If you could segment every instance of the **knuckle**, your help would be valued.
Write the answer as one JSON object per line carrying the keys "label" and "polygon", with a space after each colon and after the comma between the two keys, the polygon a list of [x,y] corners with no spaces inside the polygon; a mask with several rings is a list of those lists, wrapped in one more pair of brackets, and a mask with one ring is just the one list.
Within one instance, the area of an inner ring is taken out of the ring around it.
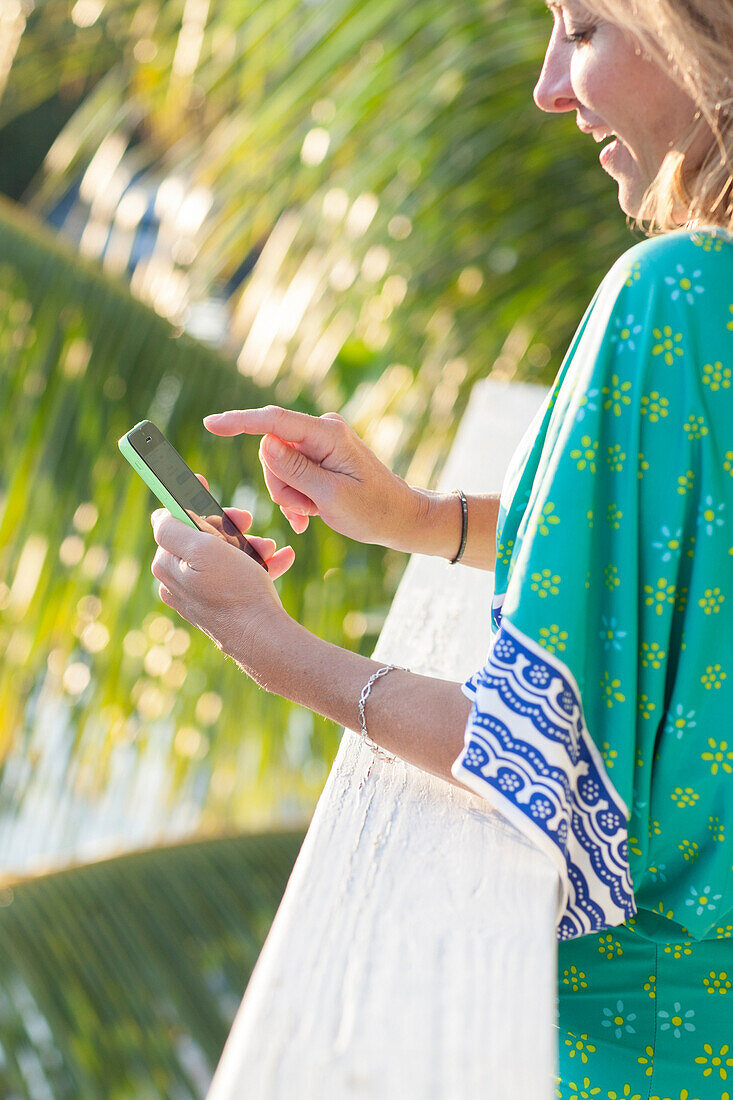
{"label": "knuckle", "polygon": [[166,552],[159,548],[153,560],[151,570],[156,579],[163,580],[167,574],[167,560],[168,560]]}
{"label": "knuckle", "polygon": [[336,422],[337,426],[337,436],[343,441],[351,440],[354,434],[352,429],[345,419],[341,418]]}
{"label": "knuckle", "polygon": [[341,414],[333,412],[330,412],[322,415],[321,419],[329,421],[333,426],[334,433],[345,434],[350,430],[347,422]]}
{"label": "knuckle", "polygon": [[290,457],[290,467],[292,475],[296,477],[300,477],[306,474],[309,465],[308,460],[299,450],[292,449]]}

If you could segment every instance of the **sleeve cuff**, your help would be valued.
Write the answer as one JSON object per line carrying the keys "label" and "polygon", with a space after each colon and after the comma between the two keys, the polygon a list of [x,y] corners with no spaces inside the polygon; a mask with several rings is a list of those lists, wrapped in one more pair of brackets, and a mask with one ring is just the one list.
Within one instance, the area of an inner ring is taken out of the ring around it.
{"label": "sleeve cuff", "polygon": [[462,752],[451,768],[453,778],[484,798],[554,862],[560,876],[561,892],[556,922],[558,939],[570,939],[624,923],[636,910],[628,861],[627,807],[609,779],[603,760],[586,730],[580,693],[569,669],[504,619],[486,666],[464,686],[464,693],[473,700]]}
{"label": "sleeve cuff", "polygon": [[477,687],[476,678],[472,677],[461,685],[461,690],[464,695],[472,701],[475,700]]}

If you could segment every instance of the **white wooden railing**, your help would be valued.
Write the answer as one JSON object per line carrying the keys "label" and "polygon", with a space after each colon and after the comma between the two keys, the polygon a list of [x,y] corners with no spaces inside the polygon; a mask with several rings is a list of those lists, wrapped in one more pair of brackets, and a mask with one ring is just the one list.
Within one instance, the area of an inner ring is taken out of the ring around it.
{"label": "white wooden railing", "polygon": [[[406,764],[382,762],[346,730],[279,909],[247,989],[207,1100],[545,1100],[555,1096],[556,1052],[556,944],[554,922],[559,880],[551,862],[480,798]],[[460,680],[485,662],[493,575],[430,558],[413,557],[408,565],[374,654],[422,673]],[[475,388],[440,484],[484,493],[500,486],[509,458],[547,393],[541,387],[485,381]]]}

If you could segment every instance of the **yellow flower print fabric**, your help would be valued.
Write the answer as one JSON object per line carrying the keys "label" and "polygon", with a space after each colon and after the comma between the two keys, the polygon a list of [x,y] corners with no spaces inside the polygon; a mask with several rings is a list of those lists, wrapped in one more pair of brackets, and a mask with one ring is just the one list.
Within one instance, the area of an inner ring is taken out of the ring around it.
{"label": "yellow flower print fabric", "polygon": [[660,943],[680,936],[692,942],[718,938],[717,928],[733,926],[733,327],[733,237],[714,229],[696,234],[682,231],[642,242],[620,258],[603,281],[587,310],[547,399],[514,456],[505,480],[499,516],[491,649],[486,665],[463,685],[473,704],[454,777],[488,800],[545,851],[558,868],[561,886],[556,932],[562,942],[597,934],[635,918],[636,931]]}
{"label": "yellow flower print fabric", "polygon": [[638,934],[633,917],[627,924],[607,932],[562,942],[558,946],[558,996],[559,1006],[558,1061],[559,1074],[554,1095],[561,1100],[577,1100],[584,1096],[638,1100],[731,1100],[733,1093],[733,964],[730,939],[721,925],[715,939],[657,941]]}

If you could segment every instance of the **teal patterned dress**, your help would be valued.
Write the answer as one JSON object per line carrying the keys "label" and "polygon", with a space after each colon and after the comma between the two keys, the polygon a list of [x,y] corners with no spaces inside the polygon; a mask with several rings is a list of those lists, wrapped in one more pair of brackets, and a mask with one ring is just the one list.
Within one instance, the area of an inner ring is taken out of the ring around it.
{"label": "teal patterned dress", "polygon": [[644,241],[623,255],[603,280],[579,327],[552,390],[515,454],[504,483],[499,516],[491,646],[487,664],[463,685],[473,703],[454,777],[487,800],[545,851],[559,871],[559,1071],[556,1095],[564,1100],[731,1100],[733,1096],[733,387],[733,236],[712,228],[698,233],[681,231]]}

